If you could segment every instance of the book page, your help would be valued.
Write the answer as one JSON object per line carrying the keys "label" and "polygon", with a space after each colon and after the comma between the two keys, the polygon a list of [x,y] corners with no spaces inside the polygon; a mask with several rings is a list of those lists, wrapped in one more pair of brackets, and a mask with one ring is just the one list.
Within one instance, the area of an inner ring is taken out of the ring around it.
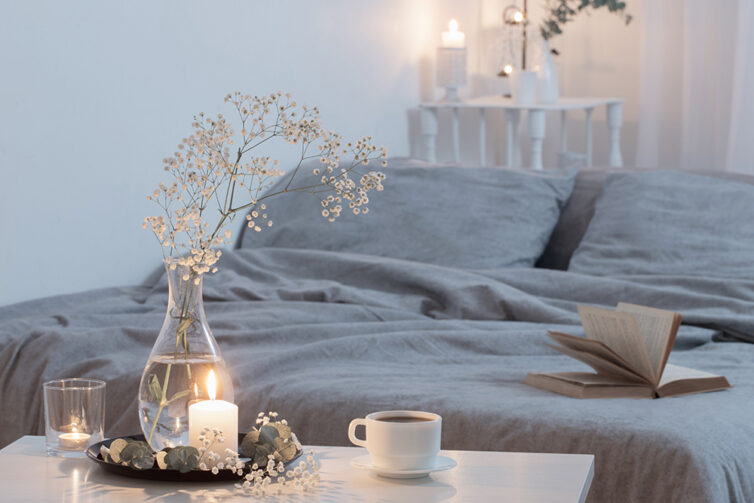
{"label": "book page", "polygon": [[671,364],[667,364],[659,383],[659,387],[663,386],[674,381],[690,379],[702,379],[720,377],[718,375],[707,372]]}
{"label": "book page", "polygon": [[651,383],[656,383],[658,379],[655,373],[637,321],[632,314],[619,312],[587,306],[578,306],[579,315],[587,338],[597,340],[602,342],[616,353],[629,364],[631,370]]}
{"label": "book page", "polygon": [[574,383],[587,386],[616,386],[635,385],[632,383],[627,383],[622,379],[609,376],[583,372],[557,372],[559,373],[542,374],[544,375]]}
{"label": "book page", "polygon": [[672,348],[680,322],[680,315],[675,312],[620,302],[617,307],[617,311],[630,313],[635,317],[638,323],[656,376],[663,376],[663,369]]}
{"label": "book page", "polygon": [[652,383],[648,383],[645,379],[631,371],[614,364],[591,353],[580,351],[566,347],[547,344],[547,346],[584,363],[592,368],[602,376],[608,376],[614,379],[616,378],[627,383],[637,383],[652,386]]}
{"label": "book page", "polygon": [[630,371],[631,367],[625,360],[603,343],[597,340],[585,338],[553,331],[547,331],[550,337],[561,345],[576,351],[589,353],[601,359]]}
{"label": "book page", "polygon": [[702,371],[670,364],[667,364],[665,368],[657,390],[658,395],[662,397],[667,396],[675,396],[694,393],[723,390],[732,387],[725,377]]}

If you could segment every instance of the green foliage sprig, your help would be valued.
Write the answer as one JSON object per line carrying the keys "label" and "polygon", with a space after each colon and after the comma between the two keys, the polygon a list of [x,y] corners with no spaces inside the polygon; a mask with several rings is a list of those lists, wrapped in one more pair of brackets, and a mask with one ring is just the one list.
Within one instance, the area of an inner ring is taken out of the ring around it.
{"label": "green foliage sprig", "polygon": [[132,438],[119,438],[112,441],[109,446],[101,446],[100,455],[104,461],[129,467],[136,470],[148,470],[156,468],[162,470],[174,470],[185,473],[195,470],[208,471],[216,475],[222,470],[228,470],[240,478],[234,486],[240,493],[257,498],[267,495],[280,494],[284,491],[307,491],[315,489],[320,483],[319,471],[320,467],[313,450],[308,450],[305,457],[303,448],[286,420],[279,417],[277,412],[263,412],[258,415],[255,428],[244,437],[240,447],[241,454],[249,459],[241,459],[238,453],[226,448],[224,457],[211,450],[216,444],[225,442],[221,430],[205,428],[199,435],[200,447],[180,446],[153,452],[148,443]]}
{"label": "green foliage sprig", "polygon": [[563,33],[563,25],[573,20],[581,12],[585,10],[605,7],[611,12],[615,13],[624,20],[627,26],[632,19],[631,15],[625,12],[626,2],[618,0],[549,0],[546,15],[540,26],[540,32],[544,40],[548,40],[553,37]]}
{"label": "green foliage sprig", "polygon": [[272,418],[263,414],[258,420],[258,424],[263,424],[259,429],[255,428],[244,437],[240,449],[242,455],[251,459],[254,464],[259,468],[267,467],[268,462],[277,463],[281,462],[286,463],[292,460],[303,452],[301,446],[285,420],[275,420],[276,413],[270,413],[275,414]]}
{"label": "green foliage sprig", "polygon": [[199,452],[195,447],[183,446],[162,449],[155,454],[146,442],[128,438],[120,438],[113,441],[109,447],[102,446],[99,451],[104,461],[129,467],[136,470],[148,470],[154,467],[156,462],[160,469],[176,470],[182,473],[186,473],[197,468],[199,459]]}

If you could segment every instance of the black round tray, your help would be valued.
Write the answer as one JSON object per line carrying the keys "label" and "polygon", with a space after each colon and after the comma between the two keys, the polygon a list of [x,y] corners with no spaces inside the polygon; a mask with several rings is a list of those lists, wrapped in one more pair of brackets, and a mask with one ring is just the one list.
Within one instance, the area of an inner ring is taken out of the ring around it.
{"label": "black round tray", "polygon": [[[144,435],[128,435],[130,436],[117,437],[105,440],[89,446],[86,451],[86,455],[103,469],[111,473],[127,477],[153,480],[183,482],[204,482],[237,481],[242,476],[232,473],[229,469],[220,470],[216,476],[210,471],[195,470],[186,473],[182,473],[176,470],[167,469],[163,470],[158,468],[156,464],[153,468],[146,470],[137,470],[127,466],[108,462],[102,459],[99,448],[104,445],[108,448],[113,441],[119,438],[145,441]],[[245,434],[238,434],[238,446],[242,443]],[[300,453],[285,465],[287,465],[296,460],[302,454]]]}

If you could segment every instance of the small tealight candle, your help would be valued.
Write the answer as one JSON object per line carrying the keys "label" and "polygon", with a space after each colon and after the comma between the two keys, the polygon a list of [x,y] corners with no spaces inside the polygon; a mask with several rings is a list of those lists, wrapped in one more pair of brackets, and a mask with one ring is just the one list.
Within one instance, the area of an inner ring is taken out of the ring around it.
{"label": "small tealight candle", "polygon": [[458,31],[458,22],[453,18],[449,23],[449,31],[441,33],[442,43],[442,47],[447,48],[465,48],[465,34]]}
{"label": "small tealight candle", "polygon": [[216,442],[207,449],[217,454],[224,460],[225,456],[225,450],[230,449],[236,453],[238,449],[238,408],[235,404],[222,400],[216,400],[216,380],[214,371],[210,371],[207,383],[208,394],[210,399],[196,402],[189,406],[189,444],[197,448],[202,447],[199,437],[204,428],[221,430],[224,439],[223,443]]}
{"label": "small tealight candle", "polygon": [[90,434],[77,432],[72,432],[68,433],[63,433],[58,436],[59,442],[59,446],[61,449],[73,451],[82,451],[88,447],[91,436]]}

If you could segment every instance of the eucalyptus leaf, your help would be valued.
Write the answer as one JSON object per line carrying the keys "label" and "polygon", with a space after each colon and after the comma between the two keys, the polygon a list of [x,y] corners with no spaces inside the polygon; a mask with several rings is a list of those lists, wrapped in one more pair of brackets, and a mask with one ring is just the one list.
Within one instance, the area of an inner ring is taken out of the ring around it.
{"label": "eucalyptus leaf", "polygon": [[155,456],[155,460],[159,468],[159,469],[164,470],[167,468],[167,464],[166,457],[168,453],[165,451],[158,451]]}
{"label": "eucalyptus leaf", "polygon": [[155,462],[155,456],[150,452],[140,456],[133,457],[129,463],[132,468],[139,470],[146,470],[150,469],[154,466]]}
{"label": "eucalyptus leaf", "polygon": [[186,473],[194,470],[198,466],[199,456],[198,450],[194,447],[188,446],[180,446],[171,449],[166,455],[165,459],[167,464],[167,468],[177,470],[182,473]]}
{"label": "eucalyptus leaf", "polygon": [[275,438],[279,437],[280,435],[275,427],[270,425],[265,425],[260,428],[259,432],[259,436],[258,443],[273,446]]}
{"label": "eucalyptus leaf", "polygon": [[280,437],[284,439],[290,439],[292,431],[290,426],[284,424],[280,422],[273,423],[269,423],[278,431]]}
{"label": "eucalyptus leaf", "polygon": [[250,458],[254,458],[256,448],[255,445],[257,443],[259,436],[259,431],[253,430],[246,434],[242,441],[240,450],[242,455]]}
{"label": "eucalyptus leaf", "polygon": [[120,438],[115,440],[110,444],[109,451],[109,455],[113,461],[113,462],[117,463],[121,462],[120,454],[123,449],[129,444],[125,439]]}
{"label": "eucalyptus leaf", "polygon": [[273,447],[269,446],[265,444],[257,444],[254,457],[252,462],[257,464],[261,468],[266,467],[268,460],[268,455],[272,453]]}
{"label": "eucalyptus leaf", "polygon": [[183,318],[180,322],[177,328],[177,333],[182,335],[183,336],[191,324],[193,320],[189,317],[185,318]]}
{"label": "eucalyptus leaf", "polygon": [[175,401],[188,395],[189,395],[190,391],[191,390],[182,390],[184,391],[177,392],[169,399],[168,404],[169,404]]}
{"label": "eucalyptus leaf", "polygon": [[143,470],[150,469],[154,464],[154,456],[151,449],[147,443],[142,441],[129,441],[127,445],[120,451],[120,458],[122,463],[126,463],[131,467],[138,470]]}
{"label": "eucalyptus leaf", "polygon": [[294,458],[297,453],[297,448],[295,444],[290,441],[286,442],[284,439],[279,437],[275,439],[274,445],[276,450],[279,454],[282,459],[282,461],[287,462]]}
{"label": "eucalyptus leaf", "polygon": [[162,402],[162,390],[160,385],[159,380],[155,374],[152,374],[149,381],[149,390],[152,396],[154,401],[158,402]]}

